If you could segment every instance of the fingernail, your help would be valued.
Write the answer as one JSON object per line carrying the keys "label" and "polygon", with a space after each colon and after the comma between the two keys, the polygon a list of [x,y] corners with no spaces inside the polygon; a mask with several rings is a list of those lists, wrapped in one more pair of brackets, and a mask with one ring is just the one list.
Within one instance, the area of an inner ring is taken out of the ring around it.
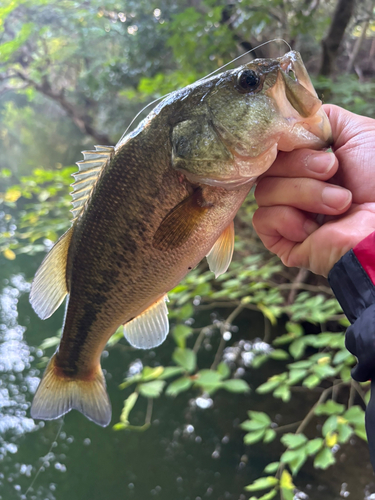
{"label": "fingernail", "polygon": [[331,208],[338,210],[342,210],[350,203],[352,196],[351,192],[349,190],[334,186],[331,185],[324,188],[322,192],[322,200],[324,204]]}
{"label": "fingernail", "polygon": [[335,157],[334,153],[318,152],[319,153],[314,153],[308,156],[305,161],[307,168],[315,173],[319,173],[323,174],[328,172],[333,166],[335,161]]}
{"label": "fingernail", "polygon": [[308,235],[310,235],[316,230],[320,227],[319,226],[317,223],[310,219],[307,219],[304,224],[303,227],[305,231]]}

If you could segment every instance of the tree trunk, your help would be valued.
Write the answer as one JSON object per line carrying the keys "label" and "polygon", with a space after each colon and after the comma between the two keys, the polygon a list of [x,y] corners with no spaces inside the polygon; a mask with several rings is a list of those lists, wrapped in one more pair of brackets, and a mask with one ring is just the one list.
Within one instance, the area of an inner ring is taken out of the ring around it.
{"label": "tree trunk", "polygon": [[346,68],[347,73],[351,73],[353,70],[356,59],[366,36],[366,32],[369,25],[369,20],[367,20],[362,23],[362,31],[360,37],[358,37],[355,43],[351,54],[348,62],[347,69]]}
{"label": "tree trunk", "polygon": [[322,59],[319,74],[323,76],[328,76],[332,73],[340,44],[344,35],[346,29],[352,16],[355,4],[355,0],[338,0],[329,30],[328,34],[322,41]]}

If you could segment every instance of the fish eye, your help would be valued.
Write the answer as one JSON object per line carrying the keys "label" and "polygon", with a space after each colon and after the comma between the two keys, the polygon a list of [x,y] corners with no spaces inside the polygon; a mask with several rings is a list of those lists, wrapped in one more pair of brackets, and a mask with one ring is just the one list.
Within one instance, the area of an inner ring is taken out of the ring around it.
{"label": "fish eye", "polygon": [[247,69],[238,74],[237,80],[237,84],[239,88],[242,92],[247,93],[253,92],[258,89],[261,82],[259,75],[255,71]]}

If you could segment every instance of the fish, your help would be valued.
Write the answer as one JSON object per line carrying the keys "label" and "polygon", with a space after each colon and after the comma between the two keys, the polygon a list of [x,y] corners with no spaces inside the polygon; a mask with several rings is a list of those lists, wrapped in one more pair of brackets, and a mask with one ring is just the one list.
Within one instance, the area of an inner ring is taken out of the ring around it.
{"label": "fish", "polygon": [[226,271],[231,261],[234,247],[234,217],[258,177],[270,167],[279,151],[290,151],[297,148],[326,148],[331,142],[331,128],[299,53],[292,50],[279,58],[254,60],[242,66],[208,77],[166,96],[135,129],[120,140],[116,146],[95,146],[94,150],[83,152],[84,159],[78,162],[79,171],[74,175],[72,225],[47,254],[36,274],[31,286],[30,303],[41,319],[49,318],[67,297],[62,337],[57,350],[48,363],[32,402],[31,416],[36,419],[55,419],[74,409],[104,428],[111,421],[111,407],[100,362],[101,353],[110,337],[122,324],[128,344],[140,349],[153,349],[164,341],[169,331],[167,295],[206,255],[210,270],[218,276]]}

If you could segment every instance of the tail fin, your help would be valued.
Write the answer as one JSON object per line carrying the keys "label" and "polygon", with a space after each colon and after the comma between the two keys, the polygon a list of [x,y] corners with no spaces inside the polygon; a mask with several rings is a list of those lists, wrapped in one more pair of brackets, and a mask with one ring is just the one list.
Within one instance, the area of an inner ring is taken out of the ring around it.
{"label": "tail fin", "polygon": [[111,417],[111,406],[106,389],[105,379],[99,364],[95,378],[88,380],[73,379],[59,375],[55,368],[55,354],[51,359],[48,365],[34,397],[31,409],[31,418],[47,420],[55,419],[67,413],[72,409],[76,409],[95,423],[104,427],[110,423]]}

